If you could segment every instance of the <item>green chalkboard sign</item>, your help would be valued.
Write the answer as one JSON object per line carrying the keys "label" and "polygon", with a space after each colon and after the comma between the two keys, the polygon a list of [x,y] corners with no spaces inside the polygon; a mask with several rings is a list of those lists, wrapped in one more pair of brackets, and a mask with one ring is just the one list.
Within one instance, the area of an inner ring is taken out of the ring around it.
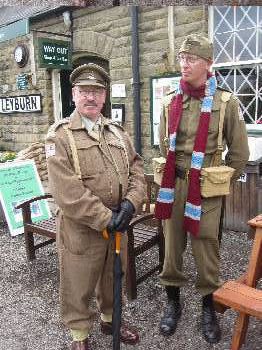
{"label": "green chalkboard sign", "polygon": [[[9,228],[11,235],[14,236],[23,233],[23,221],[21,209],[16,209],[16,206],[23,201],[30,198],[45,194],[35,165],[33,160],[24,160],[22,161],[13,161],[0,164],[0,198],[2,206]],[[46,200],[42,200],[37,202],[32,203],[31,207],[32,221],[36,222],[41,220],[50,218],[50,211]]]}
{"label": "green chalkboard sign", "polygon": [[39,67],[44,68],[61,69],[65,70],[68,69],[72,69],[72,49],[70,41],[65,41],[46,38],[38,38],[38,49]]}

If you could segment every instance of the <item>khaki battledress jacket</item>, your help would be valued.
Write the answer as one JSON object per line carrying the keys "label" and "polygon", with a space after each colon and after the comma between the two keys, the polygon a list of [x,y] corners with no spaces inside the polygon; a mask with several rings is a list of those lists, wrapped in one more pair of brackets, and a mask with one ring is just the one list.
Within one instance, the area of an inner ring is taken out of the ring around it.
{"label": "khaki battledress jacket", "polygon": [[[197,269],[196,287],[202,296],[210,294],[222,284],[219,278],[219,246],[218,237],[222,198],[221,196],[201,199],[201,210],[200,229],[197,237],[190,236],[193,253]],[[165,247],[165,260],[163,270],[160,276],[161,284],[168,285],[183,286],[188,279],[183,272],[183,253],[186,247],[187,237],[183,227],[184,213],[184,208],[187,196],[188,186],[187,180],[176,177],[176,194],[173,206],[171,219],[164,221]],[[228,149],[225,159],[225,164],[235,169],[232,180],[236,180],[243,171],[249,157],[248,143],[245,122],[240,110],[237,98],[232,93],[226,105],[223,129],[223,145]],[[176,164],[180,167],[189,170],[191,166],[191,160],[200,114],[202,99],[197,99],[183,94],[182,114],[176,138]],[[219,120],[223,91],[218,87],[214,97],[209,125],[207,141],[203,167],[208,167],[217,148],[219,127]],[[166,130],[169,104],[176,93],[172,93],[164,98],[160,123],[160,148],[162,155],[166,157],[168,150],[168,140]]]}
{"label": "khaki battledress jacket", "polygon": [[[114,251],[112,239],[104,239],[101,232],[107,227],[112,215],[111,209],[116,207],[119,202],[119,182],[123,185],[122,199],[129,199],[137,211],[145,197],[145,185],[142,159],[136,152],[127,133],[122,128],[102,116],[100,130],[97,132],[85,130],[80,114],[75,109],[70,118],[52,126],[49,130],[46,141],[46,152],[49,177],[49,188],[59,208],[57,223],[57,242],[60,261],[60,296],[61,312],[64,323],[72,329],[87,329],[91,327],[94,315],[94,311],[90,309],[89,301],[95,290],[99,309],[103,314],[112,314],[113,255]],[[67,125],[72,132],[76,147],[81,171],[81,180],[75,172],[72,151],[64,125]],[[122,234],[121,245],[122,264],[124,269],[126,264],[126,237]]]}

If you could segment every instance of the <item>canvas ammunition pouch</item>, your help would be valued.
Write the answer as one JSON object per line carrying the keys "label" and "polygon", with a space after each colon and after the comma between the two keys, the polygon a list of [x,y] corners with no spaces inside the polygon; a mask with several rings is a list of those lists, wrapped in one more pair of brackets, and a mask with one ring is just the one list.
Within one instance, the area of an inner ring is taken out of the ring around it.
{"label": "canvas ammunition pouch", "polygon": [[206,198],[210,197],[228,195],[229,193],[230,183],[232,175],[233,175],[234,169],[230,167],[221,165],[221,166],[204,168],[201,170],[200,183],[201,196]]}
{"label": "canvas ammunition pouch", "polygon": [[[234,168],[229,167],[221,164],[222,160],[223,144],[222,138],[225,113],[226,105],[230,98],[231,94],[230,92],[223,91],[221,97],[222,101],[220,110],[219,123],[218,144],[217,149],[211,160],[210,167],[204,168],[201,169],[200,180],[200,186],[201,196],[206,198],[210,197],[228,195],[230,186],[231,178],[234,172]],[[161,186],[162,177],[165,164],[165,158],[163,157],[153,158],[154,182]],[[167,131],[167,125],[166,128]]]}

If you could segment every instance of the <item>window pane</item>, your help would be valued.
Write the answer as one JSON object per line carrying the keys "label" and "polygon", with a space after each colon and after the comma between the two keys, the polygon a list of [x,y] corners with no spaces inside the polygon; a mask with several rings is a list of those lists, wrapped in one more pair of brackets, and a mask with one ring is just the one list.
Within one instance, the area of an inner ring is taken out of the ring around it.
{"label": "window pane", "polygon": [[238,96],[238,97],[240,101],[242,113],[246,123],[249,124],[254,123],[255,119],[256,109],[256,100],[255,96]]}
{"label": "window pane", "polygon": [[237,6],[236,9],[236,28],[237,30],[241,29],[245,29],[253,27],[253,29],[256,25],[257,19],[257,6]]}
{"label": "window pane", "polygon": [[216,71],[217,84],[222,88],[224,88],[233,92],[234,88],[234,81],[233,70],[231,69],[220,69]]}
{"label": "window pane", "polygon": [[236,93],[241,94],[250,94],[254,95],[255,94],[256,86],[256,78],[257,80],[256,68],[238,68],[240,69],[236,69],[236,87],[235,89]]}
{"label": "window pane", "polygon": [[236,61],[242,61],[254,59],[256,58],[256,31],[252,29],[248,29],[250,30],[242,30],[236,33],[235,46],[235,55]]}
{"label": "window pane", "polygon": [[[262,58],[262,30],[261,28],[258,32],[258,57],[261,58]],[[262,13],[262,8],[261,11]]]}
{"label": "window pane", "polygon": [[258,102],[258,107],[257,118],[257,122],[258,124],[262,124],[262,97],[259,97]]}
{"label": "window pane", "polygon": [[234,20],[233,11],[233,7],[229,6],[220,6],[214,8],[214,34],[227,32],[233,30],[233,18]]}
{"label": "window pane", "polygon": [[258,6],[258,10],[259,16],[258,15],[259,21],[259,26],[262,26],[262,7],[260,6]]}
{"label": "window pane", "polygon": [[231,33],[228,33],[224,34],[218,34],[214,39],[214,51],[215,63],[228,62],[234,61],[233,60],[233,34]]}
{"label": "window pane", "polygon": [[258,72],[258,89],[260,94],[262,95],[262,65],[259,65],[258,70],[259,74]]}

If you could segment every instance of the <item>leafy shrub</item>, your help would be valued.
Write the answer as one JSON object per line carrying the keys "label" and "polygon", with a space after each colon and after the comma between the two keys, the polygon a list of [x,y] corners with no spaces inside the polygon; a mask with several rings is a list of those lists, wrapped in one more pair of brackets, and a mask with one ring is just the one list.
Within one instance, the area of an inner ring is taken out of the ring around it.
{"label": "leafy shrub", "polygon": [[16,158],[16,154],[11,152],[2,152],[4,153],[0,153],[0,163],[5,163],[3,162],[14,160]]}

